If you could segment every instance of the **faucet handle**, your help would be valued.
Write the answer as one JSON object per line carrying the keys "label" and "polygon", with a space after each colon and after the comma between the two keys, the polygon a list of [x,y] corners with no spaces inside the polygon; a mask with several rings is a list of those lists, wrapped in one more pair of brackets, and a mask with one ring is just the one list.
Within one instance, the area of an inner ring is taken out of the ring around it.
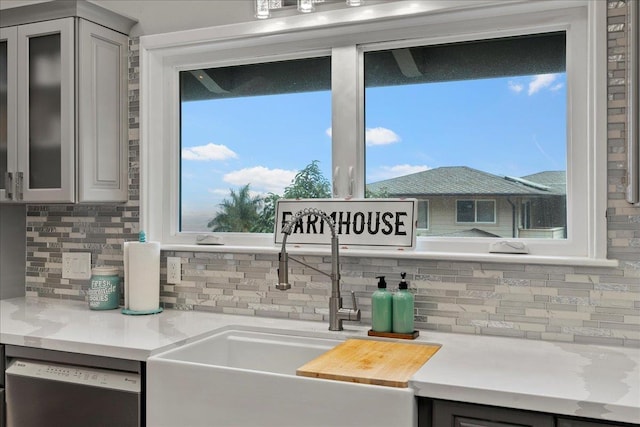
{"label": "faucet handle", "polygon": [[[351,291],[352,303],[352,308],[351,312],[349,316],[349,320],[352,320],[359,321],[361,317],[361,313],[359,307],[358,309],[356,297],[354,291]],[[353,318],[352,316],[351,314],[353,314]]]}

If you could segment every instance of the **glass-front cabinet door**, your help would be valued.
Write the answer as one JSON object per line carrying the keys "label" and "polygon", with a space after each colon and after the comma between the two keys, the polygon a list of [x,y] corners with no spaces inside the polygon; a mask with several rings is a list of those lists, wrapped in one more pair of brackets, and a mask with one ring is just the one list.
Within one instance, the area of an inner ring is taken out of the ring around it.
{"label": "glass-front cabinet door", "polygon": [[17,128],[17,27],[0,28],[0,202],[8,201],[13,199],[13,181],[17,166],[17,154],[16,150]]}
{"label": "glass-front cabinet door", "polygon": [[74,202],[75,187],[74,151],[75,139],[75,113],[74,18],[61,19],[17,26],[17,75],[18,85],[17,104],[18,108],[17,121],[17,171],[15,175],[16,200],[39,202]]}

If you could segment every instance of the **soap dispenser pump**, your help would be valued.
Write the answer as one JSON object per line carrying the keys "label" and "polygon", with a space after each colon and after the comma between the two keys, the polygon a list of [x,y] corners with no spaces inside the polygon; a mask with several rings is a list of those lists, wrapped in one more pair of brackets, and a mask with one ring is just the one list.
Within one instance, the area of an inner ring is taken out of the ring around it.
{"label": "soap dispenser pump", "polygon": [[372,330],[376,332],[392,332],[392,294],[385,289],[387,285],[384,276],[378,276],[378,290],[375,291],[372,296]]}
{"label": "soap dispenser pump", "polygon": [[401,275],[401,280],[398,291],[393,295],[392,310],[393,314],[392,329],[394,333],[409,334],[414,332],[414,297],[408,290],[408,285],[405,279],[407,273],[403,272]]}

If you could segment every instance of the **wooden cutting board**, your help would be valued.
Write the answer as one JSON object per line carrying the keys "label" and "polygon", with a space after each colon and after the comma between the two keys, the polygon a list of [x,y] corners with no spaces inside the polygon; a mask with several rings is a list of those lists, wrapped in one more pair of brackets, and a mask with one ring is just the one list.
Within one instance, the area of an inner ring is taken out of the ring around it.
{"label": "wooden cutting board", "polygon": [[408,387],[408,382],[412,375],[440,349],[441,345],[432,345],[357,339],[348,339],[315,359],[305,364],[296,371],[297,375],[302,376],[395,387],[404,388]]}

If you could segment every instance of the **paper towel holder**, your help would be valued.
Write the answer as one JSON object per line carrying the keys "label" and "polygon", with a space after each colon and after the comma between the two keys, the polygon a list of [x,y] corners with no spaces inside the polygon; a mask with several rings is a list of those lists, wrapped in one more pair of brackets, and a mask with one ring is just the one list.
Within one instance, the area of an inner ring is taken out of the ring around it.
{"label": "paper towel holder", "polygon": [[129,256],[133,248],[129,249],[130,245],[143,245],[140,247],[146,247],[150,248],[155,246],[151,255],[153,257],[151,261],[157,263],[158,276],[156,278],[158,282],[158,287],[157,291],[159,294],[159,275],[160,249],[159,244],[146,241],[146,234],[144,231],[140,231],[138,235],[138,242],[125,242],[123,246],[123,252],[125,276],[125,307],[121,310],[122,314],[129,315],[143,315],[156,314],[162,312],[163,308],[159,306],[159,300],[158,303],[158,307],[154,307],[155,304],[144,304],[136,310],[130,308],[131,306],[131,301],[133,297],[129,295],[131,290],[130,288],[133,275],[129,276],[130,268]]}

